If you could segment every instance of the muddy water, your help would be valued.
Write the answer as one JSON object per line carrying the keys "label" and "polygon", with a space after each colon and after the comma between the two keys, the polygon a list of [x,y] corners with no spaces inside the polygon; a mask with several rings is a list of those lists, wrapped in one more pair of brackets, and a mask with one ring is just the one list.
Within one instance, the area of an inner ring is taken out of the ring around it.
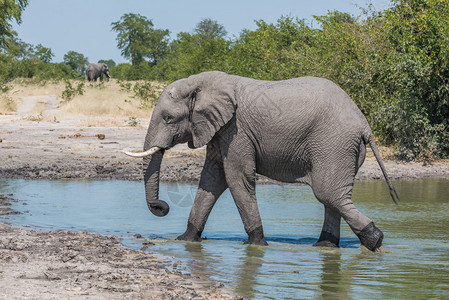
{"label": "muddy water", "polygon": [[381,181],[356,183],[353,198],[358,209],[375,221],[385,234],[384,245],[387,253],[375,254],[361,249],[358,240],[346,224],[342,224],[341,249],[323,249],[312,247],[320,232],[323,218],[323,208],[314,198],[310,188],[302,186],[258,186],[257,191],[260,209],[269,246],[263,247],[242,245],[246,236],[232,197],[227,192],[220,198],[212,212],[203,235],[208,239],[200,243],[187,243],[172,240],[184,231],[196,187],[191,185],[161,185],[161,198],[171,203],[171,212],[164,218],[153,217],[146,208],[142,183],[122,181],[46,181],[0,180],[0,193],[13,193],[15,198],[21,200],[11,206],[24,214],[8,216],[7,221],[13,224],[48,229],[86,230],[123,236],[125,245],[139,248],[149,240],[132,238],[136,233],[155,242],[146,250],[175,258],[181,262],[181,267],[224,283],[231,290],[249,298],[266,299],[336,298],[343,299],[406,299],[447,298],[449,293],[449,180],[431,180],[397,181],[395,185],[402,201],[399,206],[394,205],[389,196],[385,183]]}

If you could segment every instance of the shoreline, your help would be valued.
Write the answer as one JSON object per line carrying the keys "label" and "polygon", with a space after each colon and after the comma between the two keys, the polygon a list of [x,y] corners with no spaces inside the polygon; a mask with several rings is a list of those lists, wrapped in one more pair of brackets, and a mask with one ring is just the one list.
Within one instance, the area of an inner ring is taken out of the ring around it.
{"label": "shoreline", "polygon": [[[80,299],[243,299],[226,292],[224,284],[202,278],[187,271],[170,259],[147,252],[131,249],[121,244],[121,238],[113,235],[104,235],[83,231],[53,230],[42,230],[13,226],[5,222],[0,222],[0,298],[9,299],[59,299],[63,298]],[[10,195],[0,195],[0,217],[19,213],[8,207],[10,203],[18,201]]]}
{"label": "shoreline", "polygon": [[[38,165],[15,162],[10,164],[6,167],[0,165],[0,179],[52,180],[116,180],[143,181],[143,177],[140,163],[134,164],[130,163],[126,164],[119,164],[109,161],[103,161],[93,166],[90,162],[76,161],[68,161],[60,162],[42,163]],[[388,161],[384,161],[386,166],[389,178],[394,181],[399,180],[434,179],[445,179],[449,180],[449,168],[445,164],[433,163],[431,165],[413,162]],[[166,159],[161,168],[161,182],[168,183],[185,183],[198,184],[202,168],[203,161],[195,159],[182,165],[178,164],[178,160],[172,161]],[[385,180],[376,162],[365,162],[355,178],[355,182],[359,182],[375,180]],[[288,183],[276,181],[266,177],[257,174],[257,184],[267,184],[294,185],[297,183]]]}
{"label": "shoreline", "polygon": [[121,245],[120,238],[112,235],[106,236],[82,231],[74,232],[63,230],[48,231],[23,228],[0,223],[0,298],[35,299],[39,298],[54,299],[68,298],[73,299],[228,299],[241,299],[225,292],[223,283],[211,282],[183,270],[177,270],[173,262],[150,253],[129,249]]}

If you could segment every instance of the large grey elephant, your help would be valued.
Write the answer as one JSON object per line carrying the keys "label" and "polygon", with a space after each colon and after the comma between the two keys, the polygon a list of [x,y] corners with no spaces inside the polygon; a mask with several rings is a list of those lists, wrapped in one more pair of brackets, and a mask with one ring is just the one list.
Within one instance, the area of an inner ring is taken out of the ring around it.
{"label": "large grey elephant", "polygon": [[365,158],[367,144],[369,144],[381,168],[394,201],[398,200],[397,194],[387,176],[370,128],[364,116],[347,94],[335,84],[328,80],[314,77],[304,77],[281,81],[260,81],[213,71],[200,74],[176,81],[165,88],[154,109],[144,144],[144,153],[124,152],[135,157],[144,157],[144,179],[147,203],[151,212],[157,216],[165,216],[169,210],[168,204],[159,199],[159,172],[164,151],[179,143],[188,143],[189,147],[197,148],[207,144],[207,153],[199,184],[199,188],[189,217],[186,231],[177,239],[191,241],[199,241],[210,212],[220,195],[229,187],[248,235],[247,243],[266,245],[255,193],[255,177],[257,173],[282,182],[291,183],[305,183],[312,187],[315,196],[325,206],[325,217],[321,234],[316,246],[338,246],[340,237],[340,221],[342,216],[364,246],[373,251],[382,246],[383,234],[370,219],[358,211],[351,200],[354,178]]}
{"label": "large grey elephant", "polygon": [[103,73],[106,77],[108,82],[109,81],[110,77],[109,69],[107,64],[103,63],[99,63],[97,64],[89,64],[86,68],[86,76],[89,82],[90,81],[96,81],[99,77],[101,82],[103,79]]}

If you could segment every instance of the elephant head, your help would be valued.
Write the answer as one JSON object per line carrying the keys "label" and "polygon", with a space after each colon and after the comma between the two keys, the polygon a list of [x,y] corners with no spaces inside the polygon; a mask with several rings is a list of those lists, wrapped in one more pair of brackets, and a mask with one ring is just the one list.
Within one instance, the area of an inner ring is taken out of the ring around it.
{"label": "elephant head", "polygon": [[110,78],[110,76],[109,69],[107,64],[103,63],[101,65],[101,71],[104,75],[105,73],[105,75],[107,79],[108,82]]}
{"label": "elephant head", "polygon": [[188,143],[190,148],[196,148],[206,145],[223,126],[230,121],[234,114],[236,109],[235,88],[230,75],[220,72],[207,72],[176,81],[165,88],[155,106],[145,140],[144,152],[139,153],[125,152],[125,154],[135,157],[143,157],[144,179],[147,204],[151,212],[157,216],[164,216],[170,211],[167,203],[159,199],[159,177],[160,167],[164,151],[180,143]]}

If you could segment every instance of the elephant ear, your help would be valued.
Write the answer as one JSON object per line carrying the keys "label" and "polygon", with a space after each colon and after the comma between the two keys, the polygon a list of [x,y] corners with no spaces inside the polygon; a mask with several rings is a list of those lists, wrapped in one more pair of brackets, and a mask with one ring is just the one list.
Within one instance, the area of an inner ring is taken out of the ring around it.
{"label": "elephant ear", "polygon": [[193,144],[189,143],[189,147],[194,148],[198,148],[206,145],[221,128],[231,120],[235,113],[236,109],[235,90],[233,85],[229,79],[229,75],[223,73],[215,74],[215,72],[207,72],[199,75],[204,75],[204,81],[195,89],[191,95],[190,104],[190,121],[193,140]]}

